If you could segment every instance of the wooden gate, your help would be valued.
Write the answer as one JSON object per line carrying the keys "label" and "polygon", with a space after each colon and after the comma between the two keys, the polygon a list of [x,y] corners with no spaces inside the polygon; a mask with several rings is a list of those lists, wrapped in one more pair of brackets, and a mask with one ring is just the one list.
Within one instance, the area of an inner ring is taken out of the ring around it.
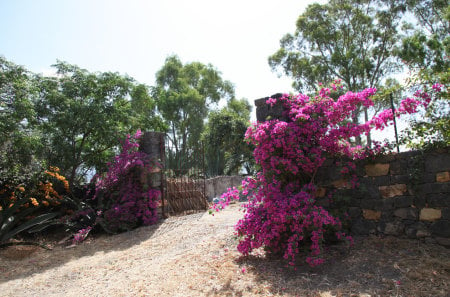
{"label": "wooden gate", "polygon": [[175,147],[166,136],[165,155],[165,164],[163,188],[163,211],[164,215],[169,214],[177,214],[196,211],[205,211],[208,207],[208,201],[205,193],[206,191],[204,161],[204,152],[202,144],[191,150],[181,150]]}

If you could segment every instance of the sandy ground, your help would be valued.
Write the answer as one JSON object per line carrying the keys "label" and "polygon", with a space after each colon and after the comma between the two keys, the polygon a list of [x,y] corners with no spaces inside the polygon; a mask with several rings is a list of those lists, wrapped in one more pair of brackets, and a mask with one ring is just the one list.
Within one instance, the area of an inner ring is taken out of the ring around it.
{"label": "sandy ground", "polygon": [[329,249],[329,262],[315,269],[300,265],[296,270],[284,267],[285,262],[275,259],[266,259],[261,250],[248,257],[242,257],[235,249],[237,242],[233,235],[233,226],[242,215],[237,204],[224,211],[213,216],[206,213],[200,213],[170,218],[157,225],[139,228],[133,231],[113,236],[101,235],[71,249],[58,246],[49,251],[34,247],[11,247],[0,251],[0,296],[198,296],[376,296],[450,296],[450,251],[440,246],[423,244],[417,241],[374,237],[356,239],[356,246],[349,250],[340,244]]}

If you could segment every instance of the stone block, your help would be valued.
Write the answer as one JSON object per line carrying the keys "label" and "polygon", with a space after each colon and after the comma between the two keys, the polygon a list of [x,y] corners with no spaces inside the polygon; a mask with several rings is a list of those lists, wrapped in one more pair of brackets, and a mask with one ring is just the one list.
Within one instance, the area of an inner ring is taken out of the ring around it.
{"label": "stone block", "polygon": [[400,196],[407,192],[407,188],[406,184],[393,184],[395,185],[385,186],[381,186],[380,185],[379,190],[383,198],[388,198],[398,196]]}
{"label": "stone block", "polygon": [[450,247],[450,238],[448,238],[436,237],[435,239],[437,243],[441,245],[446,247]]}
{"label": "stone block", "polygon": [[354,221],[351,228],[351,233],[355,235],[366,235],[371,234],[376,232],[376,225],[374,221],[370,221],[362,219]]}
{"label": "stone block", "polygon": [[442,214],[442,219],[446,220],[450,220],[450,208],[443,208],[442,210],[441,208]]}
{"label": "stone block", "polygon": [[405,184],[409,183],[410,179],[409,175],[394,175],[390,176],[390,183],[393,184]]}
{"label": "stone block", "polygon": [[425,197],[427,198],[426,200],[429,206],[432,207],[450,207],[450,196],[447,192],[446,194],[442,193],[439,193],[435,194],[430,194]]}
{"label": "stone block", "polygon": [[402,234],[404,231],[405,226],[400,222],[397,221],[393,222],[387,222],[384,228],[383,233],[387,235],[394,235],[396,236]]}
{"label": "stone block", "polygon": [[382,200],[380,199],[365,199],[361,200],[361,208],[367,209],[371,209],[380,210],[384,209],[384,204]]}
{"label": "stone block", "polygon": [[413,205],[414,197],[412,196],[396,196],[394,202],[394,206],[397,208],[401,208],[408,207],[412,205]]}
{"label": "stone block", "polygon": [[444,171],[446,172],[440,172],[436,173],[436,182],[449,182],[450,180],[450,172],[448,171]]}
{"label": "stone block", "polygon": [[390,174],[393,175],[402,175],[407,174],[407,165],[408,163],[406,159],[400,159],[395,161],[390,164]]}
{"label": "stone block", "polygon": [[427,197],[424,195],[419,194],[414,196],[414,206],[418,208],[425,208],[423,207],[427,206]]}
{"label": "stone block", "polygon": [[378,163],[376,164],[369,164],[365,166],[365,171],[368,177],[369,176],[383,176],[388,174],[389,172],[390,164],[386,164]]}
{"label": "stone block", "polygon": [[335,188],[340,189],[349,189],[351,186],[349,182],[345,179],[340,179],[332,182],[332,184]]}
{"label": "stone block", "polygon": [[444,154],[429,154],[425,156],[425,171],[428,172],[435,172],[450,171],[450,154],[446,153],[448,154],[442,153]]}
{"label": "stone block", "polygon": [[416,223],[409,226],[405,228],[405,233],[408,237],[415,238],[420,238],[427,237],[431,236],[431,233],[427,228],[424,223],[420,222],[416,222]]}
{"label": "stone block", "polygon": [[361,209],[358,207],[350,207],[348,210],[348,215],[352,218],[356,218],[360,216],[361,214]]}
{"label": "stone block", "polygon": [[374,184],[377,186],[382,186],[389,185],[391,184],[390,177],[391,176],[378,176],[376,177],[372,177],[373,181],[373,185]]}
{"label": "stone block", "polygon": [[430,226],[430,230],[431,230],[433,235],[437,236],[450,238],[450,221],[444,220],[440,220],[435,222]]}
{"label": "stone block", "polygon": [[418,231],[417,229],[416,236],[417,238],[421,238],[428,237],[431,235],[430,231],[429,231],[426,229],[419,229]]}
{"label": "stone block", "polygon": [[434,183],[427,183],[423,184],[421,188],[423,192],[423,193],[427,194],[440,193],[450,193],[450,182],[440,183],[442,182],[438,182]]}
{"label": "stone block", "polygon": [[368,209],[364,209],[362,210],[363,214],[363,217],[367,220],[373,220],[378,221],[381,217],[381,211],[377,211]]}
{"label": "stone block", "polygon": [[[436,174],[434,173],[425,173],[421,176],[420,181],[420,182],[425,183],[432,183],[436,182]],[[415,183],[413,179],[412,181],[413,185]],[[414,178],[412,177],[411,177],[412,179]]]}
{"label": "stone block", "polygon": [[427,208],[422,208],[420,212],[420,220],[423,221],[434,221],[439,219],[443,216],[442,215],[441,209]]}
{"label": "stone block", "polygon": [[316,190],[315,195],[316,198],[321,198],[325,196],[326,194],[326,188],[322,187],[318,187]]}
{"label": "stone block", "polygon": [[400,208],[396,210],[395,209],[394,214],[395,216],[405,220],[408,219],[417,219],[418,217],[418,210],[414,208]]}

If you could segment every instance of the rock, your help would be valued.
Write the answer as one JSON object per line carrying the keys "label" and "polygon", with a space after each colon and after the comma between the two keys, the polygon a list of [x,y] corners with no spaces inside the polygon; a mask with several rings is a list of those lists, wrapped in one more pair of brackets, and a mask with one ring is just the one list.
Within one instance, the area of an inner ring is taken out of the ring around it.
{"label": "rock", "polygon": [[399,196],[403,195],[407,190],[407,188],[406,184],[393,184],[395,185],[387,186],[380,186],[379,189],[381,194],[383,198],[388,198],[392,197]]}
{"label": "rock", "polygon": [[394,215],[402,219],[417,219],[418,215],[418,210],[414,208],[399,208],[401,209],[397,209],[394,213]]}
{"label": "rock", "polygon": [[450,238],[448,238],[436,237],[435,239],[437,243],[446,247],[450,247]]}
{"label": "rock", "polygon": [[326,188],[322,187],[318,187],[316,190],[315,195],[316,198],[321,198],[325,196],[326,194]]}
{"label": "rock", "polygon": [[367,220],[374,220],[378,221],[380,219],[381,215],[381,211],[370,210],[368,209],[364,209],[362,210],[363,214],[363,217]]}
{"label": "rock", "polygon": [[423,221],[434,221],[440,219],[442,215],[442,213],[440,209],[428,208],[422,208],[420,212],[420,220]]}
{"label": "rock", "polygon": [[346,189],[350,188],[350,184],[347,180],[343,179],[338,179],[340,180],[336,180],[332,182],[332,184],[335,188],[340,189],[344,189],[342,188]]}
{"label": "rock", "polygon": [[430,228],[432,232],[432,234],[438,236],[443,237],[450,238],[450,222],[445,220],[439,220],[431,225]]}
{"label": "rock", "polygon": [[383,164],[380,163],[376,164],[370,164],[365,166],[365,171],[368,176],[380,176],[387,175],[389,171],[390,164]]}
{"label": "rock", "polygon": [[401,197],[396,197],[394,201],[394,206],[398,208],[399,207],[403,208],[408,207],[412,205],[413,205],[414,197],[412,196],[399,196]]}
{"label": "rock", "polygon": [[387,235],[400,235],[402,232],[403,234],[404,226],[402,223],[398,222],[389,222],[388,224],[387,222],[383,233]]}
{"label": "rock", "polygon": [[351,229],[351,233],[355,235],[367,235],[373,233],[375,233],[376,227],[375,223],[372,221],[365,220],[363,219],[359,219],[353,223]]}
{"label": "rock", "polygon": [[436,173],[436,181],[439,182],[446,182],[450,181],[450,172],[448,171],[444,172],[440,172]]}

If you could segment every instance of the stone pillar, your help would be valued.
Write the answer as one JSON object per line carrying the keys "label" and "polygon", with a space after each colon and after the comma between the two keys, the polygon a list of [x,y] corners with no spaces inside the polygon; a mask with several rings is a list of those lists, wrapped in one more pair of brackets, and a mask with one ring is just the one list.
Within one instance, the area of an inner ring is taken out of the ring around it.
{"label": "stone pillar", "polygon": [[278,99],[282,97],[283,95],[284,94],[278,93],[268,97],[266,97],[255,100],[256,112],[256,117],[258,122],[263,122],[269,119],[278,119],[286,121],[287,119],[288,118],[283,115],[284,110],[283,106],[281,102],[278,102],[273,106],[266,104],[266,101],[270,98]]}
{"label": "stone pillar", "polygon": [[148,182],[150,187],[155,188],[160,190],[161,194],[161,204],[160,215],[165,218],[165,200],[164,202],[165,196],[164,179],[165,157],[165,133],[159,132],[144,132],[140,140],[140,150],[148,154],[151,161],[161,165],[156,167],[149,175]]}

